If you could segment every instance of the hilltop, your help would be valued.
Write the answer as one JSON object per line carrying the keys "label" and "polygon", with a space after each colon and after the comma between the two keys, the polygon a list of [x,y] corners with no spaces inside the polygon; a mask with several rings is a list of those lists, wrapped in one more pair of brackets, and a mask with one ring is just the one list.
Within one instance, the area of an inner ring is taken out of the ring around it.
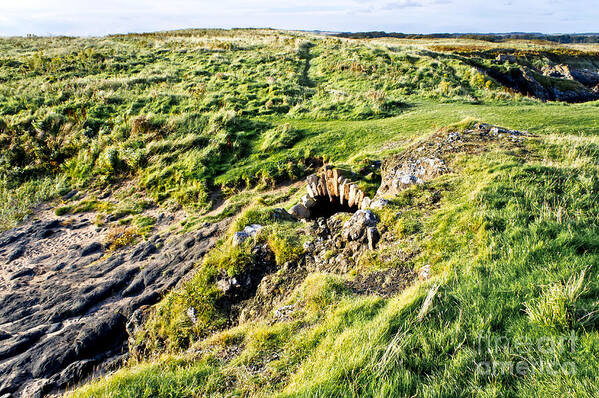
{"label": "hilltop", "polygon": [[599,220],[599,45],[505,38],[492,41],[474,37],[350,38],[289,31],[238,29],[234,30],[188,30],[91,38],[39,37],[0,39],[0,256],[0,396],[40,396],[57,393],[75,397],[310,396],[518,396],[593,395],[597,389]]}

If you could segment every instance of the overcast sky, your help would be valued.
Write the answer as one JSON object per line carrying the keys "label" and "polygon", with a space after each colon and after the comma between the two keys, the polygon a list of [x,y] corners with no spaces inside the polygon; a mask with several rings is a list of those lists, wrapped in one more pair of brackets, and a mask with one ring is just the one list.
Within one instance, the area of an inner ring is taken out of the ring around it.
{"label": "overcast sky", "polygon": [[370,0],[312,0],[296,1],[274,0],[120,0],[0,0],[0,35],[102,35],[112,33],[143,32],[184,28],[223,27],[268,27],[288,29],[351,31],[383,30],[410,33],[455,32],[508,32],[519,31],[553,33],[599,31],[599,0]]}

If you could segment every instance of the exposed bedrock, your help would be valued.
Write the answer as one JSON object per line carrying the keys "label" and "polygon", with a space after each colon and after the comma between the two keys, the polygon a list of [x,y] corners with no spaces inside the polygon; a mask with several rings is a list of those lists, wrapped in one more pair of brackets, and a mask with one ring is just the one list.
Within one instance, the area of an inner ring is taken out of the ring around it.
{"label": "exposed bedrock", "polygon": [[477,123],[473,128],[462,131],[440,131],[422,141],[415,144],[401,153],[386,158],[383,162],[381,170],[382,182],[371,205],[371,209],[380,206],[380,201],[395,197],[397,194],[415,184],[421,184],[451,171],[448,165],[448,158],[453,154],[462,152],[473,153],[484,151],[493,143],[509,147],[517,146],[526,138],[532,135],[528,132],[508,129],[484,123]]}
{"label": "exposed bedrock", "polygon": [[0,396],[36,397],[74,385],[88,377],[118,367],[127,357],[127,325],[138,308],[154,304],[170,289],[189,276],[195,265],[213,245],[226,223],[208,224],[195,232],[179,235],[155,236],[134,246],[111,253],[106,252],[100,235],[90,221],[81,216],[67,220],[54,218],[41,221],[30,221],[19,227],[0,234]]}
{"label": "exposed bedrock", "polygon": [[486,68],[476,67],[480,72],[489,76],[505,86],[524,95],[534,97],[544,101],[561,101],[571,103],[576,103],[592,101],[599,99],[599,93],[595,87],[599,74],[593,71],[583,70],[578,70],[562,65],[547,66],[541,71],[525,67],[512,68],[507,72],[495,67]]}

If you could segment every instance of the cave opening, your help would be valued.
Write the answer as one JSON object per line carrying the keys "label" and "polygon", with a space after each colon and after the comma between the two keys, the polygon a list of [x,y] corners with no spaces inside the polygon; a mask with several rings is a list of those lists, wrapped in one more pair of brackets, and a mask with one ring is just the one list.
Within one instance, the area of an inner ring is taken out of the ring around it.
{"label": "cave opening", "polygon": [[325,168],[321,173],[308,176],[306,180],[306,186],[307,194],[301,197],[301,201],[290,209],[289,213],[297,219],[307,219],[312,220],[323,217],[328,218],[339,212],[355,213],[358,209],[366,209],[370,207],[371,200],[369,196],[359,188],[357,184],[344,177],[340,174],[338,169],[329,168]]}
{"label": "cave opening", "polygon": [[355,213],[358,209],[358,205],[349,206],[347,202],[342,204],[338,199],[334,197],[332,201],[327,198],[318,198],[315,203],[310,209],[310,215],[308,219],[312,220],[323,217],[328,218],[332,216],[337,213],[343,212],[350,213]]}

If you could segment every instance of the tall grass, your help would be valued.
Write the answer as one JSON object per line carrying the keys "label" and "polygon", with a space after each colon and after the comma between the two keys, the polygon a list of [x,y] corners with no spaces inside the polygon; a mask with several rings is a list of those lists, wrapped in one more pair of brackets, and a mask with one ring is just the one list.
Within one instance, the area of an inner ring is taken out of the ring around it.
{"label": "tall grass", "polygon": [[55,178],[47,177],[26,182],[18,187],[10,186],[7,182],[5,178],[0,179],[0,201],[2,204],[0,207],[0,230],[3,231],[17,226],[24,218],[30,214],[34,207],[38,205],[42,202],[53,198],[62,193],[66,192],[68,185],[64,178]]}

